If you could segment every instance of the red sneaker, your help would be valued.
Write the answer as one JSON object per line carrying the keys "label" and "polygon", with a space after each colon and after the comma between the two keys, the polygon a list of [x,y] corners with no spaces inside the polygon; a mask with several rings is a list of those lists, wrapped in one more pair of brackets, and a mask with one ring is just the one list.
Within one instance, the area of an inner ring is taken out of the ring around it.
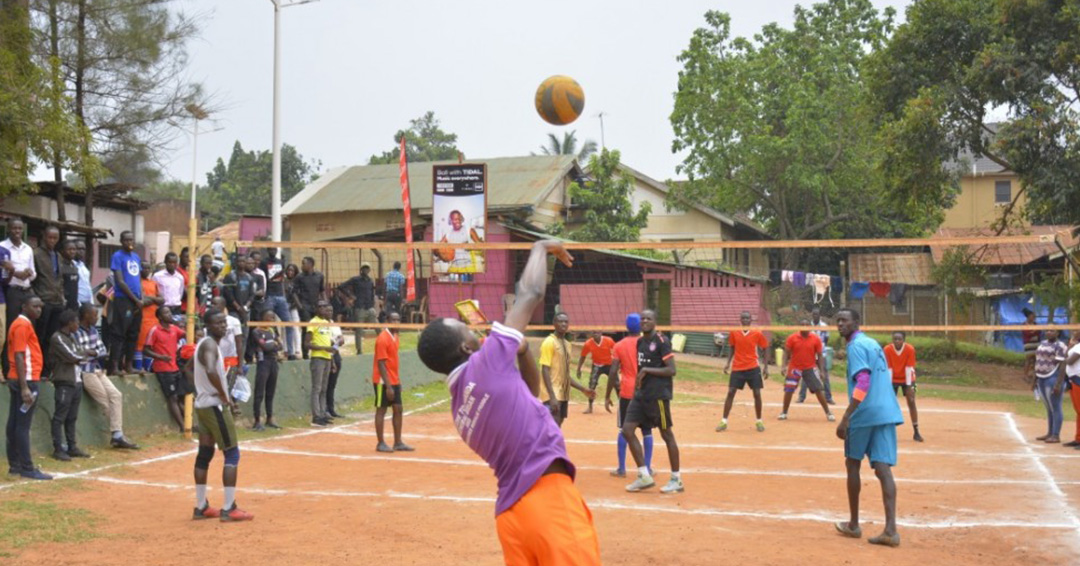
{"label": "red sneaker", "polygon": [[199,520],[217,518],[221,516],[220,510],[207,505],[201,509],[195,507],[193,514],[193,520]]}
{"label": "red sneaker", "polygon": [[221,510],[220,519],[222,522],[245,521],[249,521],[254,519],[254,515],[241,509],[234,503],[233,507],[229,510]]}

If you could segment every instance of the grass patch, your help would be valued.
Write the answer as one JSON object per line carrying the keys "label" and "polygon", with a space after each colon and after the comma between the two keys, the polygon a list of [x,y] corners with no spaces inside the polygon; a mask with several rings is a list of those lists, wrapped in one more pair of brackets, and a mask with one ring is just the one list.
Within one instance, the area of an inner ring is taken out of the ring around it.
{"label": "grass patch", "polygon": [[10,497],[0,501],[0,545],[0,557],[15,558],[18,549],[41,543],[84,542],[101,536],[97,527],[103,518],[85,509],[64,506],[35,497],[24,497],[29,493],[55,496],[58,490],[80,488],[83,482],[75,481],[51,481],[47,491],[41,489],[40,483],[14,488],[22,497]]}

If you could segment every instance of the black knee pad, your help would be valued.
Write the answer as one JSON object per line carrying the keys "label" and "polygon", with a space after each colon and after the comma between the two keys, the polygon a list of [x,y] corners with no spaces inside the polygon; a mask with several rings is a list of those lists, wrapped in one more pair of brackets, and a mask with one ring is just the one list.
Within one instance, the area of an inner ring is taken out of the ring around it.
{"label": "black knee pad", "polygon": [[195,464],[195,468],[201,470],[208,470],[210,462],[212,461],[215,451],[213,446],[208,446],[200,445],[198,451]]}

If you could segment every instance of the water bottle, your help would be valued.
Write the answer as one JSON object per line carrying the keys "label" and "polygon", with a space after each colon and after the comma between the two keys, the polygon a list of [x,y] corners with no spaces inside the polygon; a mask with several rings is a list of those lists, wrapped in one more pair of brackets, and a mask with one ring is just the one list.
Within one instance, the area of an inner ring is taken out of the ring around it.
{"label": "water bottle", "polygon": [[28,404],[24,402],[20,408],[20,412],[26,414],[35,402],[38,395],[38,391],[34,391],[31,393],[32,397],[32,401]]}

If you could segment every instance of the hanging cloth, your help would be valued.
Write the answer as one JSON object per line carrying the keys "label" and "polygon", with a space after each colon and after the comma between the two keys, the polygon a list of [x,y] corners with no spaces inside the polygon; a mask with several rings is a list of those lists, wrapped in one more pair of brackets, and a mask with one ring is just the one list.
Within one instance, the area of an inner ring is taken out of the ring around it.
{"label": "hanging cloth", "polygon": [[843,278],[838,276],[833,276],[830,278],[831,288],[832,292],[842,294],[844,289]]}
{"label": "hanging cloth", "polygon": [[871,293],[875,296],[881,298],[887,297],[889,295],[891,288],[891,284],[887,282],[871,282],[869,288]]}
{"label": "hanging cloth", "polygon": [[790,270],[782,270],[781,274],[781,278],[783,282],[793,282],[793,276],[794,272]]}
{"label": "hanging cloth", "polygon": [[782,272],[779,270],[771,270],[769,274],[769,279],[771,284],[776,285],[781,284],[782,280]]}
{"label": "hanging cloth", "polygon": [[850,282],[850,295],[852,299],[862,299],[865,295],[869,289],[871,283],[863,282]]}
{"label": "hanging cloth", "polygon": [[892,285],[889,294],[889,300],[895,307],[903,307],[906,301],[906,293],[908,286],[907,284],[897,283]]}
{"label": "hanging cloth", "polygon": [[827,275],[818,274],[813,276],[814,298],[814,303],[816,304],[822,301],[823,298],[828,297],[831,306],[833,303],[829,290],[831,285],[831,278]]}
{"label": "hanging cloth", "polygon": [[793,274],[793,285],[797,287],[802,287],[806,285],[806,273],[799,271],[794,271]]}

